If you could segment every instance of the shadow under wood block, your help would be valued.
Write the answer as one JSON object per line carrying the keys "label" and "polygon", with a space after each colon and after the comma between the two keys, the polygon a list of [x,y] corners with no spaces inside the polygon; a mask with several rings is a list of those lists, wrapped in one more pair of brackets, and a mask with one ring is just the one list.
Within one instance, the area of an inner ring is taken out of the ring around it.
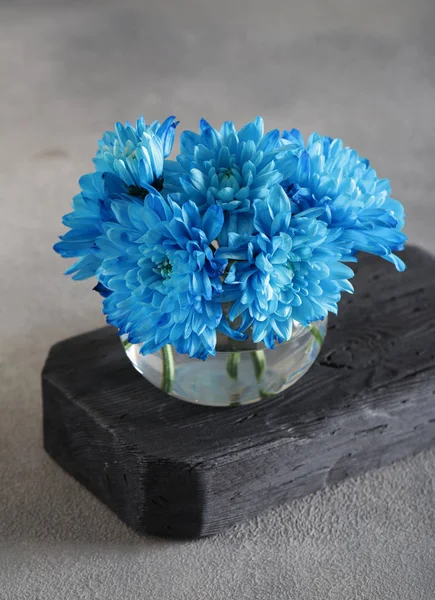
{"label": "shadow under wood block", "polygon": [[391,264],[372,256],[361,256],[354,282],[356,295],[343,298],[338,319],[332,317],[324,349],[315,365],[297,384],[279,396],[247,407],[216,409],[193,405],[169,397],[142,378],[130,364],[115,331],[110,326],[62,342],[52,347],[43,372],[44,434],[45,449],[58,463],[113,510],[125,522],[139,532],[193,538],[216,533],[271,506],[317,490],[345,478],[412,455],[432,444],[435,436],[435,258],[418,248],[410,247],[402,255],[409,268],[400,275]]}

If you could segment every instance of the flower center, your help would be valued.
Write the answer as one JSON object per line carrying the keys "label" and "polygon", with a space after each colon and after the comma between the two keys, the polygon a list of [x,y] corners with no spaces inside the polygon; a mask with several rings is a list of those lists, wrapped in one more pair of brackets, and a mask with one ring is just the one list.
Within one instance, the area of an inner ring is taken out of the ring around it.
{"label": "flower center", "polygon": [[169,279],[171,275],[172,271],[172,266],[168,258],[165,258],[165,260],[159,264],[155,269],[154,267],[154,272],[160,274],[163,279]]}
{"label": "flower center", "polygon": [[[141,186],[129,185],[131,186],[127,186],[127,191],[129,195],[143,199],[148,195],[149,191]],[[163,188],[164,182],[163,175],[153,181],[152,186],[156,191],[161,192]]]}
{"label": "flower center", "polygon": [[225,188],[232,188],[236,193],[240,188],[241,181],[240,170],[236,164],[231,167],[222,167],[217,170],[217,173],[219,181],[219,185],[220,189]]}
{"label": "flower center", "polygon": [[294,264],[289,260],[285,263],[285,267],[294,274],[295,271]]}

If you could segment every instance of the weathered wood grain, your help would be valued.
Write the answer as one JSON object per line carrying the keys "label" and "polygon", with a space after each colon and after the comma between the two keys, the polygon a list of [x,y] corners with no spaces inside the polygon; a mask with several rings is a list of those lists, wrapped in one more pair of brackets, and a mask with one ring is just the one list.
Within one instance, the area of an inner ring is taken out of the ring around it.
{"label": "weathered wood grain", "polygon": [[409,247],[402,255],[409,268],[404,274],[397,273],[392,265],[374,257],[362,256],[356,270],[355,295],[342,298],[339,317],[331,319],[326,344],[316,364],[297,384],[278,397],[248,407],[217,409],[192,405],[167,396],[143,379],[131,366],[113,329],[108,327],[61,342],[52,348],[42,374],[45,449],[57,462],[111,508],[124,521],[138,531],[181,537],[197,537],[217,533],[230,525],[254,515],[271,506],[314,491],[354,475],[416,453],[431,445],[435,439],[435,258],[417,248]]}

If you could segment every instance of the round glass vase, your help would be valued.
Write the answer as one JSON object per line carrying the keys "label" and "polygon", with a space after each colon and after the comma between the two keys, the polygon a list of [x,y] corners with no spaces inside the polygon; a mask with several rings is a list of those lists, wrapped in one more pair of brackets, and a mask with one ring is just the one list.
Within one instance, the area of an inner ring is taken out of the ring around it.
{"label": "round glass vase", "polygon": [[166,346],[158,352],[146,355],[140,354],[141,344],[130,344],[125,336],[120,336],[127,355],[135,368],[150,382],[167,393],[178,398],[192,403],[217,407],[245,405],[270,398],[288,388],[304,375],[316,359],[326,334],[327,319],[313,323],[307,327],[294,322],[292,337],[289,341],[278,345],[272,350],[268,349],[262,344],[254,344],[250,342],[237,342],[218,333],[216,356],[210,356],[204,361],[179,354],[170,346]]}

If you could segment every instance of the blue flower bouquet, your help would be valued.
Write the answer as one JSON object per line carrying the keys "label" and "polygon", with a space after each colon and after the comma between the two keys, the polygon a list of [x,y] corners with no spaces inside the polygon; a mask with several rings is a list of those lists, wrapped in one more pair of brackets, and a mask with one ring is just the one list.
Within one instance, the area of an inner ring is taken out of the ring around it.
{"label": "blue flower bouquet", "polygon": [[307,370],[317,356],[325,334],[328,312],[336,313],[342,291],[353,293],[351,265],[361,251],[379,255],[402,271],[406,266],[394,253],[405,246],[403,205],[391,197],[389,181],[378,177],[369,162],[339,140],[313,133],[305,143],[299,130],[265,132],[261,117],[238,130],[229,120],[217,130],[202,118],[198,132],[182,131],[180,138],[180,152],[174,161],[169,159],[178,123],[173,117],[147,125],[141,117],[135,125],[118,123],[99,140],[93,171],[80,179],[81,192],[73,198],[73,211],[62,219],[69,230],[54,247],[64,257],[79,257],[66,273],[79,280],[94,277],[108,323],[117,328],[129,358],[143,375],[167,392],[193,402],[216,405],[234,405],[257,401],[287,388]]}

